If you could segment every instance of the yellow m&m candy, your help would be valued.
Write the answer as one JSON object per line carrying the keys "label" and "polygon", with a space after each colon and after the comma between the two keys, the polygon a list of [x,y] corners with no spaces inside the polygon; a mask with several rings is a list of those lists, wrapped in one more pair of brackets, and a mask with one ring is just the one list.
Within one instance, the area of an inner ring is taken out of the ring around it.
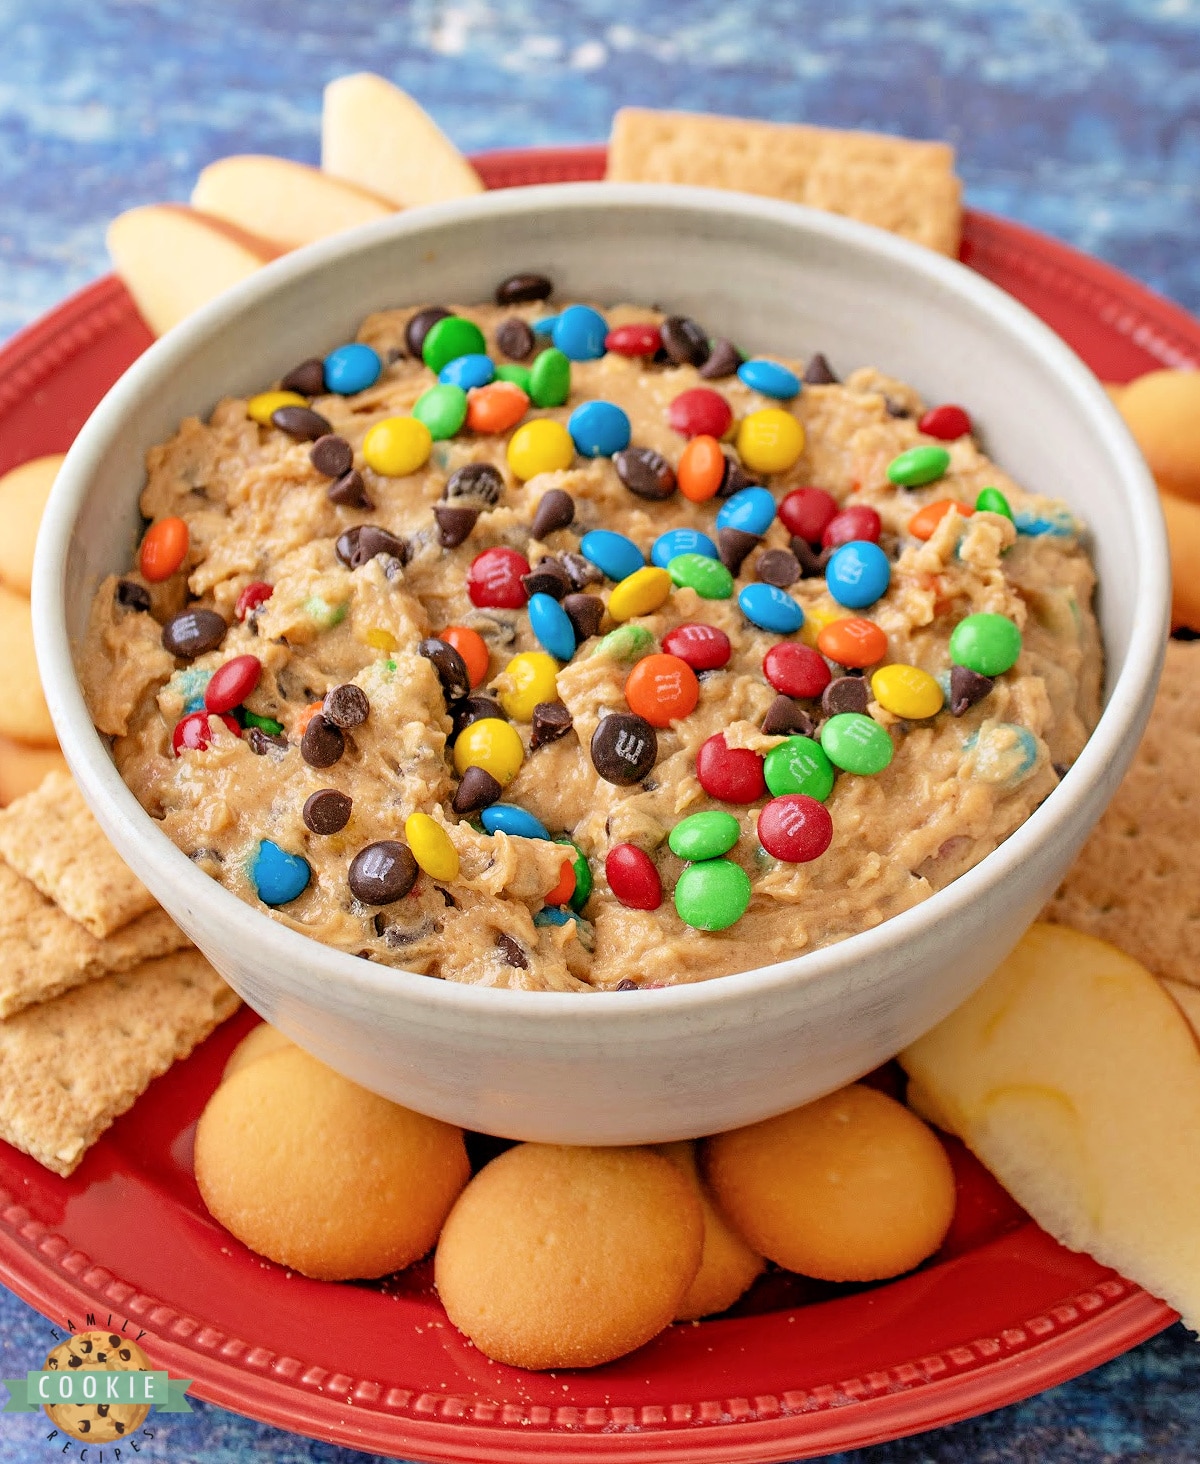
{"label": "yellow m&m candy", "polygon": [[444,828],[428,814],[418,811],[410,815],[405,822],[405,835],[409,848],[419,867],[433,879],[445,882],[452,881],[458,876],[460,865],[458,852]]}
{"label": "yellow m&m candy", "polygon": [[497,696],[503,710],[516,721],[531,722],[536,704],[557,699],[557,663],[554,657],[545,652],[523,652],[511,659],[504,669],[503,680],[508,684]]}
{"label": "yellow m&m candy", "polygon": [[507,461],[515,476],[525,482],[541,473],[568,469],[572,465],[575,453],[574,443],[565,426],[551,419],[535,419],[520,426],[510,439],[507,449]]}
{"label": "yellow m&m candy", "polygon": [[940,685],[933,676],[917,667],[905,664],[891,664],[879,669],[871,676],[871,688],[875,701],[885,710],[896,716],[909,720],[920,720],[934,716],[944,705],[944,694]]}
{"label": "yellow m&m candy", "polygon": [[261,393],[249,399],[246,404],[249,416],[260,425],[269,426],[274,412],[285,406],[298,406],[307,407],[308,399],[293,391],[278,390]]}
{"label": "yellow m&m candy", "polygon": [[414,417],[390,417],[378,422],[367,432],[362,445],[363,456],[367,465],[382,476],[400,477],[412,474],[427,462],[432,448],[432,437],[428,427]]}
{"label": "yellow m&m candy", "polygon": [[784,471],[794,465],[804,448],[805,436],[803,427],[791,413],[781,408],[769,408],[748,414],[739,425],[736,438],[736,447],[742,464],[753,472],[771,473]]}
{"label": "yellow m&m candy", "polygon": [[455,767],[460,777],[471,767],[480,767],[490,774],[502,786],[506,786],[518,772],[524,757],[524,748],[519,734],[509,723],[497,718],[484,718],[467,726],[455,741],[454,752]]}
{"label": "yellow m&m candy", "polygon": [[607,609],[614,620],[623,621],[652,613],[663,605],[671,592],[673,583],[667,570],[660,567],[648,566],[632,573],[618,583],[611,593]]}

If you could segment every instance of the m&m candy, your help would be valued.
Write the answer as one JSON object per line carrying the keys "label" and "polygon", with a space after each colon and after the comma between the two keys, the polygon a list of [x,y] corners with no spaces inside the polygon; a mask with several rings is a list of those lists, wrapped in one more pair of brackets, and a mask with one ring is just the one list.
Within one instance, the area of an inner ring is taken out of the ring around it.
{"label": "m&m candy", "polygon": [[864,776],[878,774],[891,763],[894,748],[888,731],[866,714],[852,712],[836,713],[824,723],[820,731],[820,745],[832,764],[848,772]]}
{"label": "m&m candy", "polygon": [[926,671],[911,665],[897,663],[880,668],[871,677],[871,688],[875,701],[885,710],[896,716],[909,720],[922,720],[936,715],[941,709],[945,699],[942,688],[936,679]]}
{"label": "m&m candy", "polygon": [[680,527],[666,531],[657,538],[651,548],[651,563],[665,569],[672,559],[679,555],[692,553],[715,559],[719,558],[717,546],[709,536],[698,530],[686,527]]}
{"label": "m&m candy", "polygon": [[613,847],[606,856],[605,876],[612,894],[624,906],[635,909],[652,910],[659,908],[663,897],[661,878],[654,863],[644,851],[631,843],[621,843]]}
{"label": "m&m candy", "polygon": [[717,528],[734,528],[747,533],[758,535],[764,534],[775,518],[776,508],[774,497],[767,489],[759,487],[749,487],[735,494],[726,501],[718,512],[716,520]]}
{"label": "m&m candy", "polygon": [[208,682],[204,694],[204,705],[207,711],[220,714],[231,711],[242,703],[256,688],[262,673],[262,663],[255,655],[245,654],[230,659],[215,671]]}
{"label": "m&m candy", "polygon": [[544,408],[560,406],[566,403],[570,394],[571,372],[570,360],[560,349],[550,348],[540,353],[527,373],[528,391],[530,398],[536,406]]}
{"label": "m&m candy", "polygon": [[746,415],[739,425],[736,440],[737,451],[743,465],[751,472],[766,474],[785,471],[794,465],[803,451],[805,439],[804,428],[791,413],[781,408],[769,408]]}
{"label": "m&m candy", "polygon": [[820,541],[825,548],[834,548],[854,540],[878,543],[882,528],[880,514],[869,505],[857,504],[842,508],[823,528]]}
{"label": "m&m candy", "polygon": [[655,355],[661,345],[661,335],[659,325],[650,322],[626,324],[607,332],[604,343],[606,351],[625,356],[646,358]]}
{"label": "m&m candy", "polygon": [[763,672],[770,684],[785,695],[801,699],[819,697],[831,680],[831,672],[822,655],[812,648],[797,642],[784,642],[770,648],[763,660]]}
{"label": "m&m candy", "polygon": [[470,724],[462,730],[455,741],[453,753],[456,770],[461,778],[471,766],[481,768],[503,787],[513,780],[524,759],[524,748],[519,734],[509,723],[499,718],[485,717]]}
{"label": "m&m candy", "polygon": [[897,456],[888,464],[887,475],[891,482],[898,486],[911,487],[923,486],[944,476],[950,464],[950,453],[942,447],[922,446],[910,449]]}
{"label": "m&m candy", "polygon": [[923,541],[930,539],[945,517],[953,511],[965,518],[972,515],[975,510],[954,500],[938,500],[923,507],[908,521],[908,531],[912,536]]}
{"label": "m&m candy", "polygon": [[773,795],[802,794],[822,802],[829,797],[835,783],[835,773],[828,756],[819,743],[804,735],[795,735],[788,738],[770,751],[764,759],[764,776],[767,788]]}
{"label": "m&m candy", "polygon": [[742,917],[748,907],[752,892],[749,878],[741,866],[726,859],[712,859],[690,865],[681,874],[674,893],[676,911],[685,924],[702,931],[719,931],[729,927]]}
{"label": "m&m candy", "polygon": [[628,447],[631,436],[630,419],[622,408],[610,402],[599,400],[589,400],[575,409],[568,420],[567,427],[577,452],[586,457],[610,457]]}
{"label": "m&m candy", "polygon": [[777,511],[780,519],[791,535],[812,544],[821,544],[825,529],[839,512],[838,502],[828,493],[817,487],[801,487],[791,491],[780,501]]}
{"label": "m&m candy", "polygon": [[759,628],[782,634],[790,633],[800,629],[804,622],[804,612],[801,606],[791,595],[775,586],[760,582],[756,582],[743,587],[738,596],[738,604],[746,618]]}
{"label": "m&m candy", "polygon": [[667,410],[668,424],[680,435],[691,438],[701,435],[719,439],[727,432],[732,422],[732,410],[724,397],[710,388],[697,387],[685,391],[673,399]]}
{"label": "m&m candy", "polygon": [[605,340],[608,333],[607,323],[599,312],[587,305],[570,305],[555,320],[552,332],[553,345],[572,361],[585,361],[598,359],[605,354]]}
{"label": "m&m candy", "polygon": [[499,692],[498,697],[501,708],[515,721],[532,722],[534,710],[539,703],[557,700],[557,665],[553,655],[541,651],[521,652],[510,659],[504,670],[502,684],[506,683],[505,689]]}
{"label": "m&m candy", "polygon": [[370,427],[363,440],[362,451],[365,464],[383,477],[400,477],[410,475],[423,466],[430,456],[433,438],[429,427],[422,421],[412,416],[386,418]]}
{"label": "m&m candy", "polygon": [[1013,512],[1005,495],[995,487],[989,486],[981,490],[976,499],[975,508],[976,512],[990,512],[999,514],[1011,521],[1014,517]]}
{"label": "m&m candy", "polygon": [[810,862],[825,853],[832,841],[834,829],[831,815],[823,803],[802,794],[789,794],[771,799],[759,813],[756,826],[760,844],[770,854],[782,861],[796,863]]}
{"label": "m&m candy", "polygon": [[960,621],[951,634],[949,648],[951,661],[985,677],[996,677],[1011,669],[1019,657],[1022,644],[1021,632],[1014,622],[1006,616],[992,613],[975,613]]}
{"label": "m&m candy", "polygon": [[727,461],[717,438],[706,433],[692,437],[681,454],[676,469],[679,492],[691,502],[704,502],[715,496],[721,487],[727,467]]}
{"label": "m&m candy", "polygon": [[732,654],[732,646],[728,635],[717,627],[704,623],[688,622],[675,627],[664,636],[662,643],[664,651],[682,660],[697,672],[719,669],[728,663]]}
{"label": "m&m candy", "polygon": [[189,530],[186,522],[179,517],[171,516],[156,521],[147,532],[139,549],[139,567],[144,578],[151,583],[164,582],[182,566],[189,548]]}
{"label": "m&m candy", "polygon": [[541,473],[565,470],[571,466],[575,453],[575,444],[566,427],[552,419],[542,418],[523,423],[513,434],[508,443],[506,455],[509,466],[518,480],[527,481]]}
{"label": "m&m candy", "polygon": [[728,747],[724,733],[717,733],[707,739],[698,750],[696,767],[698,780],[706,794],[719,801],[737,804],[755,803],[766,791],[762,756],[751,749]]}
{"label": "m&m candy", "polygon": [[529,597],[528,610],[531,629],[541,645],[553,656],[562,661],[569,661],[575,653],[576,639],[574,626],[559,602],[549,594],[538,592]]}
{"label": "m&m candy", "polygon": [[249,875],[259,898],[264,904],[273,907],[289,903],[298,897],[307,887],[311,878],[311,867],[302,856],[288,852],[272,841],[264,839],[260,842],[249,867]]}
{"label": "m&m candy", "polygon": [[971,418],[964,408],[955,404],[943,404],[927,410],[918,421],[918,430],[925,435],[946,441],[956,440],[971,433],[972,429]]}
{"label": "m&m candy", "polygon": [[828,622],[819,629],[817,636],[817,649],[826,657],[844,667],[861,669],[877,663],[888,653],[888,639],[886,633],[872,621],[859,617],[841,617]]}
{"label": "m&m candy", "polygon": [[716,858],[730,851],[736,844],[741,832],[741,826],[736,817],[722,810],[708,810],[688,816],[674,826],[668,840],[669,849],[679,858],[691,862]]}
{"label": "m&m candy", "polygon": [[742,362],[737,371],[737,375],[744,385],[761,394],[780,400],[791,400],[800,394],[801,386],[800,380],[791,370],[777,362],[762,358],[752,358]]}
{"label": "m&m candy", "polygon": [[[174,727],[172,737],[172,749],[175,756],[181,756],[184,751],[203,751],[209,747],[212,739],[212,732],[209,722],[211,714],[207,709],[198,709],[184,716]],[[218,714],[220,720],[234,737],[240,737],[241,729],[233,717],[227,714]]]}
{"label": "m&m candy", "polygon": [[372,348],[362,343],[351,343],[335,349],[324,359],[324,381],[327,392],[343,395],[352,395],[364,390],[375,384],[382,371],[382,359]]}
{"label": "m&m candy", "polygon": [[645,566],[636,570],[616,585],[611,593],[608,604],[608,612],[614,620],[621,621],[651,614],[665,603],[671,592],[672,582],[667,570],[654,566]]}
{"label": "m&m candy", "polygon": [[481,330],[475,323],[464,317],[448,315],[435,322],[426,335],[422,347],[422,358],[428,368],[438,375],[452,361],[465,356],[486,355],[486,342]]}
{"label": "m&m candy", "polygon": [[418,866],[432,879],[449,883],[458,877],[460,866],[459,853],[443,826],[426,813],[417,810],[406,819],[404,829],[407,844]]}
{"label": "m&m candy", "polygon": [[550,835],[544,824],[532,814],[517,805],[497,802],[482,810],[478,816],[485,831],[491,835],[501,831],[507,835],[549,841]]}
{"label": "m&m candy", "polygon": [[646,564],[642,552],[633,541],[624,535],[608,530],[592,530],[584,535],[580,542],[580,553],[611,580],[622,581]]}
{"label": "m&m candy", "polygon": [[852,541],[836,549],[827,563],[825,572],[826,584],[830,594],[838,603],[849,608],[864,608],[877,602],[886,592],[890,583],[891,567],[886,554],[877,544],[865,541]]}
{"label": "m&m candy", "polygon": [[445,440],[454,436],[460,431],[466,421],[468,410],[468,400],[465,390],[458,384],[440,384],[425,391],[413,405],[412,414],[415,420],[425,425],[433,441]]}
{"label": "m&m candy", "polygon": [[495,367],[490,357],[481,353],[472,353],[455,358],[446,364],[439,373],[439,384],[456,386],[465,391],[482,387],[492,382],[495,376]]}
{"label": "m&m candy", "polygon": [[727,599],[732,596],[734,584],[733,577],[727,567],[719,561],[699,553],[684,553],[671,559],[667,566],[668,572],[675,585],[692,589],[700,598],[715,600]]}
{"label": "m&m candy", "polygon": [[673,722],[689,715],[696,707],[699,696],[699,685],[694,671],[685,661],[669,653],[660,653],[646,656],[636,664],[627,679],[624,690],[625,698],[631,710],[657,728],[666,728]]}
{"label": "m&m candy", "polygon": [[518,552],[504,546],[497,546],[483,551],[473,560],[467,575],[467,591],[472,603],[479,608],[498,608],[515,609],[523,607],[529,598],[522,579],[531,572],[528,560]]}

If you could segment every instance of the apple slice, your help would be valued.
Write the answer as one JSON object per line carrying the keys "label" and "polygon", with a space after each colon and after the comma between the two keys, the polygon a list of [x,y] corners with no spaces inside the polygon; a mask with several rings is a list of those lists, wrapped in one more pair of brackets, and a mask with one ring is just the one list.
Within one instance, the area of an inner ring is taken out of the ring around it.
{"label": "apple slice", "polygon": [[372,192],[400,207],[464,197],[483,191],[484,185],[470,164],[414,99],[382,77],[368,72],[338,78],[325,87],[322,126],[321,168],[327,173]]}
{"label": "apple slice", "polygon": [[195,208],[269,240],[288,250],[355,226],[394,214],[395,206],[365,190],[300,162],[263,155],[238,155],[216,161],[201,171],[190,201]]}
{"label": "apple slice", "polygon": [[899,1057],[913,1084],[913,1101],[938,1124],[959,1135],[1034,1219],[1069,1248],[1086,1251],[1169,1301],[1194,1328],[1200,1315],[1200,1045],[1175,1003],[1149,971],[1115,947],[1065,927],[1038,923],[972,998]]}
{"label": "apple slice", "polygon": [[135,208],[119,215],[108,228],[107,243],[116,270],[128,289],[153,334],[161,335],[188,315],[283,252],[279,247],[220,219],[180,204],[156,204]]}

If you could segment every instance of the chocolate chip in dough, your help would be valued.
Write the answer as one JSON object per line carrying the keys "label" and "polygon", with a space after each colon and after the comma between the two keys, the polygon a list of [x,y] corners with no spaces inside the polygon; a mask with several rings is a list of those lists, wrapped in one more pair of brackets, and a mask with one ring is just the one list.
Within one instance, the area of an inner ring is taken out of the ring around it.
{"label": "chocolate chip in dough", "polygon": [[865,680],[860,676],[841,676],[833,679],[825,688],[821,700],[822,710],[827,717],[842,713],[866,713],[870,698]]}
{"label": "chocolate chip in dough", "polygon": [[370,704],[366,694],[359,686],[353,683],[346,683],[333,688],[325,695],[322,711],[327,722],[340,729],[349,730],[361,725],[366,721],[369,714]]}
{"label": "chocolate chip in dough", "polygon": [[572,586],[569,575],[558,560],[552,557],[545,557],[529,573],[521,576],[521,582],[530,598],[536,593],[548,594],[556,600],[561,601],[571,592]]}
{"label": "chocolate chip in dough", "polygon": [[352,809],[352,799],[347,795],[330,787],[313,792],[303,804],[302,817],[307,828],[315,834],[326,836],[340,832],[347,825]]}
{"label": "chocolate chip in dough", "polygon": [[756,480],[746,473],[740,464],[731,457],[726,454],[726,465],[724,475],[716,496],[723,499],[731,496],[745,488],[759,486]]}
{"label": "chocolate chip in dough", "polygon": [[515,361],[524,361],[533,353],[536,343],[535,335],[528,323],[520,317],[515,316],[504,319],[496,328],[495,339],[498,349],[509,359]]}
{"label": "chocolate chip in dough", "polygon": [[605,609],[603,600],[592,594],[574,593],[566,596],[562,602],[563,609],[567,614],[575,631],[579,644],[598,633]]}
{"label": "chocolate chip in dough", "polygon": [[546,277],[537,273],[523,272],[508,277],[497,286],[495,292],[496,303],[501,306],[541,301],[549,298],[553,290],[553,283]]}
{"label": "chocolate chip in dough", "polygon": [[504,491],[503,477],[492,464],[484,462],[471,462],[457,469],[449,478],[443,490],[442,497],[448,501],[463,499],[476,501],[483,507],[494,507],[500,500]]}
{"label": "chocolate chip in dough", "polygon": [[256,727],[251,727],[246,732],[245,739],[252,753],[259,756],[267,755],[272,749],[279,750],[286,750],[289,745],[286,736],[279,734],[269,734]]}
{"label": "chocolate chip in dough", "polygon": [[468,726],[477,721],[489,718],[496,718],[507,721],[508,717],[497,701],[486,695],[478,694],[465,697],[448,708],[452,724],[451,738],[447,740],[451,745],[460,733]]}
{"label": "chocolate chip in dough", "polygon": [[310,461],[315,469],[328,478],[338,479],[349,473],[353,466],[353,451],[348,441],[336,433],[327,430],[315,440],[309,454]]}
{"label": "chocolate chip in dough", "polygon": [[698,323],[687,317],[675,315],[666,317],[660,328],[663,348],[673,364],[702,367],[709,360],[710,348],[707,334]]}
{"label": "chocolate chip in dough", "polygon": [[339,506],[370,510],[375,506],[367,495],[364,480],[358,470],[352,468],[329,486],[326,496],[329,501]]}
{"label": "chocolate chip in dough", "polygon": [[469,671],[461,654],[447,642],[435,637],[423,639],[417,646],[418,654],[430,661],[438,675],[445,699],[448,703],[458,701],[468,696],[471,689]]}
{"label": "chocolate chip in dough", "polygon": [[323,713],[316,713],[310,718],[301,741],[301,754],[305,762],[311,766],[321,768],[332,766],[344,755],[345,741],[342,731],[326,719]]}
{"label": "chocolate chip in dough", "polygon": [[801,578],[801,567],[796,558],[789,550],[773,548],[764,551],[757,559],[754,569],[755,574],[758,580],[785,590]]}
{"label": "chocolate chip in dough", "polygon": [[126,608],[141,612],[149,612],[151,608],[151,597],[148,590],[143,586],[131,580],[119,580],[116,589],[116,598],[118,603]]}
{"label": "chocolate chip in dough", "polygon": [[569,526],[574,521],[576,506],[573,497],[565,490],[552,488],[542,495],[535,512],[530,531],[533,538],[543,541],[547,534]]}
{"label": "chocolate chip in dough", "polygon": [[643,447],[629,447],[613,455],[612,462],[623,484],[631,493],[645,500],[662,501],[672,496],[676,490],[677,484],[675,472],[664,456],[651,448]]}
{"label": "chocolate chip in dough", "polygon": [[720,560],[733,575],[737,576],[747,556],[759,544],[761,536],[736,528],[724,527],[718,530],[718,547]]}
{"label": "chocolate chip in dough", "polygon": [[308,358],[290,371],[280,382],[281,390],[294,391],[304,396],[313,397],[325,394],[324,364],[321,358]]}
{"label": "chocolate chip in dough", "polygon": [[296,441],[315,441],[332,432],[331,424],[320,414],[307,407],[291,404],[276,409],[272,414],[271,421],[274,426]]}
{"label": "chocolate chip in dough", "polygon": [[950,688],[950,710],[953,716],[961,716],[970,708],[986,697],[994,687],[994,679],[978,673],[963,666],[955,665],[951,667]]}
{"label": "chocolate chip in dough", "polygon": [[503,791],[500,782],[480,766],[472,766],[467,768],[452,801],[452,808],[461,817],[491,805],[499,799]]}
{"label": "chocolate chip in dough", "polygon": [[772,703],[764,717],[762,728],[763,733],[769,735],[800,735],[812,737],[816,730],[815,724],[807,712],[793,699],[783,694],[779,694]]}
{"label": "chocolate chip in dough", "polygon": [[657,735],[652,725],[643,718],[631,713],[610,713],[601,720],[592,738],[590,748],[591,758],[596,771],[604,780],[616,785],[630,785],[641,781],[654,767],[658,752]]}
{"label": "chocolate chip in dough", "polygon": [[496,944],[506,964],[514,968],[523,969],[528,969],[528,959],[520,945],[514,938],[503,932],[498,932],[496,938]]}
{"label": "chocolate chip in dough", "polygon": [[564,737],[573,728],[573,718],[568,708],[560,701],[538,703],[534,706],[532,717],[531,750],[535,750],[544,745]]}
{"label": "chocolate chip in dough", "polygon": [[638,983],[630,978],[623,978],[616,986],[613,990],[621,992],[640,989]]}
{"label": "chocolate chip in dough", "polygon": [[447,317],[451,313],[441,306],[429,306],[418,311],[408,321],[405,328],[405,342],[412,357],[419,361],[422,359],[422,352],[425,339],[431,329],[438,321]]}
{"label": "chocolate chip in dough", "polygon": [[171,654],[184,659],[193,659],[220,646],[228,628],[224,619],[216,612],[205,608],[190,608],[179,612],[166,621],[162,630],[162,644]]}
{"label": "chocolate chip in dough", "polygon": [[794,535],[791,539],[791,552],[799,566],[802,578],[820,577],[824,575],[825,568],[832,550],[827,551],[818,549]]}
{"label": "chocolate chip in dough", "polygon": [[355,570],[369,563],[376,555],[386,554],[399,560],[402,565],[408,563],[409,551],[408,544],[386,530],[374,525],[367,524],[353,527],[345,531],[335,543],[335,552],[339,560],[349,568]]}
{"label": "chocolate chip in dough", "polygon": [[457,547],[467,539],[474,528],[480,515],[480,509],[474,505],[438,503],[434,505],[433,511],[438,528],[439,543],[442,548],[451,549]]}
{"label": "chocolate chip in dough", "polygon": [[825,355],[820,352],[815,352],[808,360],[803,375],[803,382],[810,385],[819,385],[838,384],[839,379],[833,371]]}
{"label": "chocolate chip in dough", "polygon": [[418,868],[415,858],[404,843],[392,840],[384,840],[366,846],[358,852],[349,867],[348,882],[352,893],[361,902],[368,905],[383,905],[392,903],[402,898],[410,892],[418,877]]}
{"label": "chocolate chip in dough", "polygon": [[710,380],[723,379],[734,375],[743,361],[742,355],[728,338],[720,338],[714,342],[708,359],[699,369],[698,375],[703,379]]}
{"label": "chocolate chip in dough", "polygon": [[587,585],[600,582],[604,577],[601,571],[581,554],[571,551],[561,553],[558,557],[569,576],[576,590],[583,590]]}

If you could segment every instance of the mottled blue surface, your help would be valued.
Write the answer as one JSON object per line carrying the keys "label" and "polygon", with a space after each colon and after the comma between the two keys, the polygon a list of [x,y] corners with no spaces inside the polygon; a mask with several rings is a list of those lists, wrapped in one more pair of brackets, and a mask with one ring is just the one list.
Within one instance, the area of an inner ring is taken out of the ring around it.
{"label": "mottled blue surface", "polygon": [[[0,0],[0,339],[106,269],[102,232],[111,215],[136,203],[187,197],[199,167],[232,151],[263,151],[315,162],[321,85],[355,68],[382,70],[416,94],[464,149],[599,140],[620,103],[656,104],[943,137],[956,143],[970,203],[1037,226],[1107,259],[1196,311],[1200,305],[1200,0],[820,0],[666,0],[458,0],[452,4],[300,0]],[[1200,1352],[1178,1327],[1104,1368],[1020,1406],[922,1438],[859,1452],[854,1464],[1004,1464],[1011,1462],[1193,1464],[1200,1456]],[[158,1435],[138,1457],[181,1464],[348,1463],[365,1457],[268,1429],[202,1404],[191,1417],[153,1419]],[[0,1291],[0,1365],[9,1375],[39,1365],[47,1347],[45,1323],[16,1299]],[[0,1418],[0,1464],[31,1464],[60,1456],[39,1418]]]}

